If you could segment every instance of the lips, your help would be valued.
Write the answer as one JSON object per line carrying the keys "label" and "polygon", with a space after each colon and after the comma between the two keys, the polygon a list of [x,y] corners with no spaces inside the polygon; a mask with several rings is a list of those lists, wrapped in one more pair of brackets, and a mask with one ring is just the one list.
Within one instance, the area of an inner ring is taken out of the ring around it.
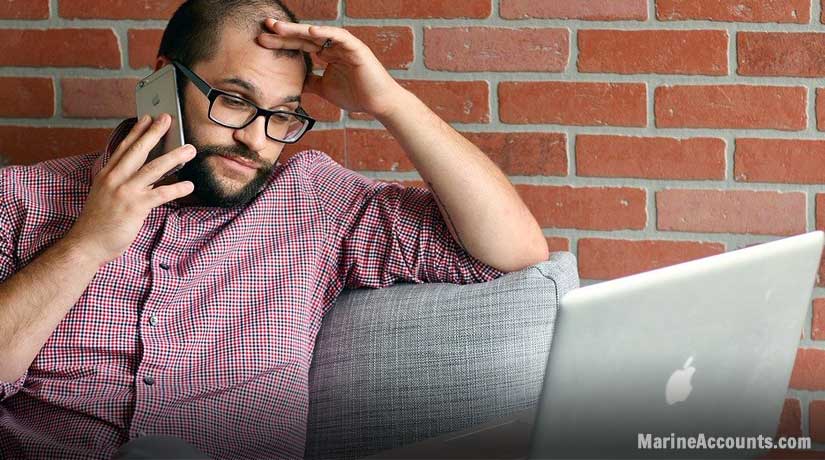
{"label": "lips", "polygon": [[229,160],[234,161],[250,168],[256,169],[260,166],[258,164],[247,159],[240,157],[233,156],[233,157],[223,155],[219,155]]}

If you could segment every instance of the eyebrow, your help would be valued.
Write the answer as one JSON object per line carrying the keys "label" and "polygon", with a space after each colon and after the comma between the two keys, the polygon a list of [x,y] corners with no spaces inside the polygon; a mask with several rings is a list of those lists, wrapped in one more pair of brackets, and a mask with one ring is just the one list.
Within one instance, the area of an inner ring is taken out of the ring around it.
{"label": "eyebrow", "polygon": [[[246,90],[256,97],[260,97],[261,93],[259,89],[254,85],[247,81],[237,77],[232,77],[220,81],[220,83],[229,84],[237,86],[242,88]],[[301,95],[292,95],[284,98],[280,101],[281,104],[285,103],[294,102],[298,102],[300,105],[301,99]]]}

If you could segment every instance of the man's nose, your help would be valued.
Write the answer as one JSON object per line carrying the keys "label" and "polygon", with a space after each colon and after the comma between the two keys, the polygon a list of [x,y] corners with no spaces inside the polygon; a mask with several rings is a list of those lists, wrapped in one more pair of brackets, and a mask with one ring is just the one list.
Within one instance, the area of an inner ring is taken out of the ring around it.
{"label": "man's nose", "polygon": [[260,115],[251,123],[245,127],[234,131],[234,136],[235,140],[244,144],[251,150],[255,152],[259,152],[265,148],[267,142],[266,129],[265,125],[266,121],[265,116]]}

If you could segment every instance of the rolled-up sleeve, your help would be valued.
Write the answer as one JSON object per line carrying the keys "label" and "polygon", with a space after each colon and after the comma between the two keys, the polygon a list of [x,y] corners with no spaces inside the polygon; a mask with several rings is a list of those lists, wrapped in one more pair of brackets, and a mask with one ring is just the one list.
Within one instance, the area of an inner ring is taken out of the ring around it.
{"label": "rolled-up sleeve", "polygon": [[[8,193],[4,177],[7,170],[0,168],[0,283],[4,282],[16,272],[16,268],[14,256],[14,249],[15,247],[12,229],[12,220],[9,218],[7,201]],[[27,370],[20,378],[13,382],[7,382],[0,380],[0,402],[20,391],[29,372]]]}
{"label": "rolled-up sleeve", "polygon": [[456,243],[444,221],[431,191],[425,188],[407,186],[374,180],[344,168],[325,155],[318,155],[312,168],[318,191],[320,203],[329,219],[331,230],[339,247],[339,274],[346,288],[372,287],[377,288],[386,287],[400,281],[419,283],[440,282],[458,284],[469,284],[489,281],[506,273],[488,265],[472,256]]}

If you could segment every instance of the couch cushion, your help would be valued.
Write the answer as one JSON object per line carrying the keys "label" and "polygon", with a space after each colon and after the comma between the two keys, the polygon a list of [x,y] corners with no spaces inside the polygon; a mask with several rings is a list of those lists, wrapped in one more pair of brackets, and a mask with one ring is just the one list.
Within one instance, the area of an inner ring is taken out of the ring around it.
{"label": "couch cushion", "polygon": [[306,458],[356,458],[445,433],[456,431],[535,405],[540,391],[559,300],[563,294],[578,286],[575,258],[571,253],[552,253],[549,260],[485,283],[466,285],[442,284],[399,284],[379,290],[361,289],[344,291],[325,318],[317,339],[310,375],[310,400]]}

